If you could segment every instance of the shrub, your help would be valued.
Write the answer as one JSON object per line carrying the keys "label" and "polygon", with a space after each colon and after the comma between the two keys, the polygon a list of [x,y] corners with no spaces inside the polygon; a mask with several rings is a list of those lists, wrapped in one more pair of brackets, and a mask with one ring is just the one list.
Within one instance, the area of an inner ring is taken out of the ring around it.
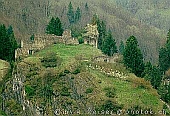
{"label": "shrub", "polygon": [[79,44],[83,44],[84,43],[84,39],[83,38],[79,36],[78,39]]}
{"label": "shrub", "polygon": [[78,68],[72,72],[72,74],[76,74],[80,73],[80,69]]}
{"label": "shrub", "polygon": [[116,94],[115,91],[116,91],[115,88],[111,87],[113,88],[108,87],[108,88],[103,89],[107,92],[106,93],[105,95],[110,98],[114,98]]}
{"label": "shrub", "polygon": [[25,86],[25,91],[27,95],[28,98],[30,98],[34,96],[35,90],[34,88],[28,85]]}
{"label": "shrub", "polygon": [[70,90],[66,87],[63,87],[61,90],[61,94],[60,92],[61,96],[70,96],[70,92],[67,90]]}
{"label": "shrub", "polygon": [[110,100],[106,100],[102,105],[97,108],[98,111],[114,111],[112,112],[117,113],[117,112],[120,108],[121,110],[123,106],[122,105],[118,105],[117,103]]}
{"label": "shrub", "polygon": [[70,71],[66,69],[65,71],[64,69],[64,73],[69,74],[70,72]]}
{"label": "shrub", "polygon": [[65,76],[67,75],[63,72],[62,71],[59,75],[59,77]]}
{"label": "shrub", "polygon": [[93,92],[93,88],[87,88],[85,93],[88,94],[88,93],[92,93]]}
{"label": "shrub", "polygon": [[41,59],[41,62],[43,66],[47,68],[48,67],[55,67],[60,65],[62,61],[60,57],[56,56],[56,54],[52,52],[48,53],[47,54],[47,55]]}

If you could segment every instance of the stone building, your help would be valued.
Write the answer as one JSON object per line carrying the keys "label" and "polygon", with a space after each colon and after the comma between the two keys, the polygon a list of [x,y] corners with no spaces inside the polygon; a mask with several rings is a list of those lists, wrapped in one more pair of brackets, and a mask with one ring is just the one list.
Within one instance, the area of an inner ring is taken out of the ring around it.
{"label": "stone building", "polygon": [[114,63],[119,61],[120,58],[121,60],[121,55],[120,55],[117,53],[114,54],[114,55],[110,57],[111,56],[101,55],[103,56],[98,56],[93,58],[93,61],[101,62]]}
{"label": "stone building", "polygon": [[83,34],[84,42],[84,44],[88,44],[93,46],[97,48],[99,34],[97,28],[97,23],[96,25],[88,24],[87,25],[85,28],[86,33]]}
{"label": "stone building", "polygon": [[26,56],[31,55],[40,50],[45,48],[46,47],[56,43],[72,44],[79,44],[77,39],[72,38],[71,36],[71,32],[70,30],[66,30],[64,31],[62,36],[58,36],[51,34],[37,35],[39,34],[34,35],[34,39],[29,39],[25,41],[21,41],[21,48],[18,48],[15,52],[15,58],[18,58],[20,56]]}

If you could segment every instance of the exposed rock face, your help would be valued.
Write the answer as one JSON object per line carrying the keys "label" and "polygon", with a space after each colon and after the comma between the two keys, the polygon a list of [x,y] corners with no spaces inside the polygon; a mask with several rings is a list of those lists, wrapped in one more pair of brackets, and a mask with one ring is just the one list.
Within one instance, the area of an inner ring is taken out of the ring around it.
{"label": "exposed rock face", "polygon": [[64,31],[62,36],[58,36],[49,34],[39,35],[38,34],[34,36],[34,39],[33,40],[21,41],[21,48],[18,48],[15,52],[15,58],[19,58],[21,56],[28,56],[30,53],[30,55],[33,54],[38,51],[50,45],[57,43],[71,44],[75,44],[75,45],[79,44],[77,39],[71,37],[71,32],[70,30],[66,30]]}
{"label": "exposed rock face", "polygon": [[84,43],[87,44],[91,45],[97,48],[97,43],[99,35],[97,28],[97,25],[87,24],[86,28],[85,26],[86,33],[83,35],[84,39]]}

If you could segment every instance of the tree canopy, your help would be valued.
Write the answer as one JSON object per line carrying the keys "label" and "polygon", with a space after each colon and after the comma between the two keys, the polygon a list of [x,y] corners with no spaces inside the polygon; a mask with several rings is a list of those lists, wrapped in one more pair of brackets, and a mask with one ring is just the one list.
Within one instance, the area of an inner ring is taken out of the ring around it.
{"label": "tree canopy", "polygon": [[54,34],[58,36],[61,36],[63,32],[62,24],[59,18],[57,16],[56,20],[53,16],[46,28],[46,33],[49,34]]}
{"label": "tree canopy", "polygon": [[112,35],[110,29],[109,31],[106,36],[106,37],[103,42],[102,48],[102,52],[107,55],[109,56],[113,56],[113,54],[117,52],[117,49],[116,42]]}
{"label": "tree canopy", "polygon": [[10,27],[7,29],[6,29],[5,25],[0,25],[0,47],[1,45],[0,50],[0,59],[1,59],[11,62],[15,60],[15,48],[16,50],[18,46],[14,36],[14,34],[12,26],[8,26]]}
{"label": "tree canopy", "polygon": [[124,63],[127,67],[131,69],[132,72],[138,76],[142,76],[141,75],[144,69],[143,56],[140,49],[138,47],[138,43],[137,39],[133,36],[131,36],[127,39],[125,48],[123,56]]}

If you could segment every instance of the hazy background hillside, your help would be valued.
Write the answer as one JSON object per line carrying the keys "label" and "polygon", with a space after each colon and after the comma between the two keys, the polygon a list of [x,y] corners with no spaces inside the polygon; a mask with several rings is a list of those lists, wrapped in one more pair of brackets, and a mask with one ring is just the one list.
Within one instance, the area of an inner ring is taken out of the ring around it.
{"label": "hazy background hillside", "polygon": [[[125,41],[130,35],[136,36],[139,42],[139,44],[142,49],[145,59],[150,60],[155,63],[158,61],[158,52],[161,44],[163,44],[165,40],[168,27],[168,16],[167,18],[169,8],[167,4],[168,3],[164,3],[165,0],[158,1],[152,0],[148,4],[146,0],[137,0],[139,1],[131,0],[104,0],[106,1],[98,0],[93,1],[89,0],[71,0],[75,11],[77,7],[81,7],[80,8],[82,12],[82,17],[80,22],[76,24],[79,28],[83,28],[87,23],[89,23],[95,13],[103,20],[105,21],[108,29],[110,28],[112,32],[114,37],[117,41],[118,46],[121,40]],[[11,25],[14,27],[14,31],[18,39],[28,39],[32,34],[37,33],[45,33],[45,28],[52,16],[60,18],[63,24],[64,28],[69,28],[69,24],[67,16],[68,5],[70,0],[27,0],[16,0],[18,1],[10,0],[0,0],[0,23],[3,23],[7,25]],[[86,2],[88,4],[89,10],[85,12],[85,6]],[[164,7],[167,10],[163,10]]]}

